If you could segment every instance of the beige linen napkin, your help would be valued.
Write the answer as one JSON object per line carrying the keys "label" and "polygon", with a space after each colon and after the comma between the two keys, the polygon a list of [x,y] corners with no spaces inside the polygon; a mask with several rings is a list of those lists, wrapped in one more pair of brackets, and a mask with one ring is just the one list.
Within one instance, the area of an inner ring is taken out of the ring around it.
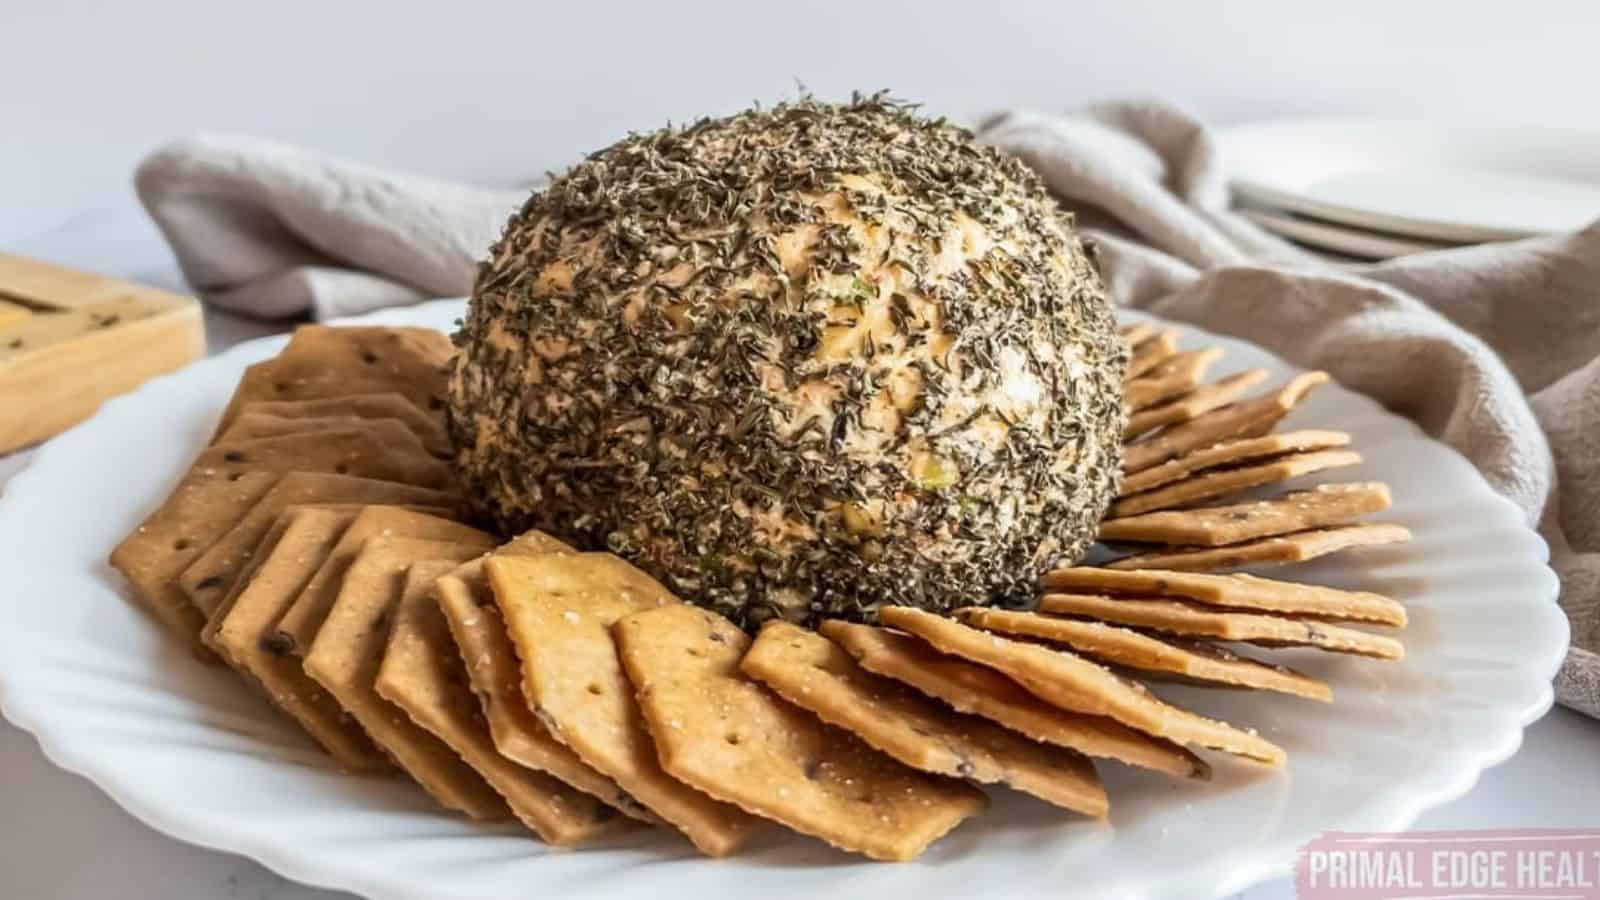
{"label": "beige linen napkin", "polygon": [[[1228,211],[1226,183],[1215,145],[1199,121],[1158,101],[1123,101],[1064,116],[1007,111],[979,126],[979,138],[1030,163],[1095,236],[1108,282],[1120,303],[1252,340],[1300,366],[1327,368],[1341,383],[1374,397],[1464,453],[1548,540],[1573,628],[1573,648],[1556,684],[1562,703],[1600,717],[1600,468],[1600,224],[1577,234],[1419,255],[1372,266],[1336,267],[1268,235]],[[257,141],[209,138],[175,144],[146,159],[136,178],[141,198],[171,242],[190,282],[212,302],[257,315],[280,316],[309,310],[320,318],[469,291],[475,262],[522,194],[484,191],[385,173]]]}

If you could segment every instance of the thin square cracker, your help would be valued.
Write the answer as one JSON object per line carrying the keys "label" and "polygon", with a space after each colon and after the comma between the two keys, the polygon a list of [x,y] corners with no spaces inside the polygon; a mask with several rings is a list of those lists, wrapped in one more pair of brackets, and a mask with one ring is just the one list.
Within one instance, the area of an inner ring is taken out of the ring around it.
{"label": "thin square cracker", "polygon": [[[227,444],[297,433],[333,430],[341,428],[359,427],[367,423],[381,420],[346,415],[332,416],[285,418],[247,410],[236,417],[227,430],[218,436],[214,444]],[[416,447],[420,450],[424,449],[420,440],[408,427],[405,432],[415,439]],[[404,426],[403,422],[392,420]]]}
{"label": "thin square cracker", "polygon": [[574,846],[600,837],[626,822],[615,809],[541,772],[518,765],[497,753],[446,623],[431,595],[435,581],[457,567],[454,562],[421,560],[410,565],[375,685],[378,695],[405,710],[413,722],[448,745],[505,799],[515,816],[547,843],[556,846]]}
{"label": "thin square cracker", "polygon": [[[587,792],[636,819],[652,823],[659,821],[616,783],[584,762],[575,752],[553,736],[536,717],[523,692],[521,664],[495,602],[484,571],[483,558],[467,562],[435,583],[437,600],[466,667],[473,691],[477,694],[495,746],[501,755],[522,765],[546,773],[579,790]],[[501,555],[534,555],[547,552],[575,552],[564,543],[538,532],[530,532],[493,551]]]}
{"label": "thin square cracker", "polygon": [[1043,586],[1052,590],[1139,595],[1145,597],[1181,597],[1215,607],[1315,616],[1326,619],[1364,621],[1399,627],[1407,624],[1405,606],[1380,594],[1266,579],[1246,574],[1209,574],[1154,570],[1127,571],[1088,567],[1071,567],[1051,570],[1042,577]]}
{"label": "thin square cracker", "polygon": [[1194,642],[1174,643],[1105,623],[1081,621],[1026,612],[970,607],[954,612],[962,623],[987,631],[1039,639],[1065,646],[1076,652],[1124,668],[1174,674],[1197,683],[1262,689],[1327,702],[1332,701],[1332,692],[1327,683],[1295,671],[1233,654],[1220,648]]}
{"label": "thin square cracker", "polygon": [[1302,430],[1227,441],[1191,453],[1163,464],[1125,475],[1119,490],[1123,497],[1182,480],[1197,472],[1220,466],[1232,466],[1246,461],[1309,451],[1324,450],[1347,446],[1351,440],[1349,434],[1334,431]]}
{"label": "thin square cracker", "polygon": [[1156,334],[1156,328],[1148,323],[1132,323],[1119,327],[1117,331],[1118,337],[1129,345],[1136,345]]}
{"label": "thin square cracker", "polygon": [[1179,353],[1165,360],[1144,374],[1127,382],[1124,391],[1124,400],[1128,410],[1136,412],[1191,392],[1201,384],[1207,371],[1224,354],[1221,348],[1212,347]]}
{"label": "thin square cracker", "polygon": [[1107,520],[1100,525],[1099,540],[1199,547],[1217,547],[1260,538],[1346,523],[1363,515],[1383,511],[1391,505],[1389,486],[1378,481],[1319,485],[1266,500],[1238,504],[1171,511],[1161,511]]}
{"label": "thin square cracker", "polygon": [[306,325],[299,327],[279,356],[248,367],[219,423],[217,434],[225,430],[246,404],[258,401],[300,401],[372,393],[399,393],[422,411],[444,409],[448,364],[454,350],[447,336],[431,329],[404,327],[350,327]]}
{"label": "thin square cracker", "polygon": [[1092,716],[1063,710],[1040,699],[996,671],[941,653],[919,639],[885,629],[841,620],[827,620],[820,625],[821,633],[841,646],[868,671],[908,685],[962,713],[977,715],[1042,742],[1178,777],[1210,778],[1210,767],[1196,755],[1174,743],[1139,732],[1103,716]]}
{"label": "thin square cracker", "polygon": [[1291,412],[1312,389],[1330,380],[1326,372],[1312,371],[1299,374],[1272,393],[1225,406],[1160,432],[1152,437],[1129,445],[1124,453],[1124,472],[1136,473],[1232,438],[1260,433],[1271,428]]}
{"label": "thin square cracker", "polygon": [[369,506],[351,524],[321,567],[306,586],[281,613],[273,626],[271,640],[281,645],[288,654],[303,655],[310,646],[339,593],[341,579],[368,539],[387,534],[406,537],[479,544],[482,551],[490,550],[494,543],[489,536],[469,526],[441,517],[415,512],[392,506]]}
{"label": "thin square cracker", "polygon": [[253,555],[253,569],[217,610],[203,636],[212,649],[321,745],[345,771],[385,771],[393,766],[327,692],[306,675],[299,660],[287,654],[287,648],[271,639],[271,630],[279,615],[313,576],[357,513],[350,508],[314,507],[291,507],[280,516],[271,533]]}
{"label": "thin square cracker", "polygon": [[113,550],[109,561],[133,583],[137,599],[175,634],[188,641],[201,659],[212,656],[198,638],[206,620],[175,582],[180,573],[239,519],[281,474],[291,471],[330,471],[419,484],[442,483],[449,478],[449,466],[418,451],[404,452],[393,446],[395,423],[386,428],[364,426],[309,435],[298,434],[209,448],[202,452],[167,500]]}
{"label": "thin square cracker", "polygon": [[1110,804],[1090,761],[1076,752],[1039,743],[984,719],[959,713],[898,682],[866,671],[844,650],[816,632],[786,622],[772,621],[765,625],[740,663],[740,669],[792,704],[813,713],[828,724],[851,733],[874,748],[919,771],[1006,785],[1052,804],[1093,817],[1104,817]]}
{"label": "thin square cracker", "polygon": [[1404,645],[1393,638],[1315,620],[1214,609],[1178,600],[1071,594],[1048,594],[1041,600],[1040,611],[1054,615],[1071,616],[1116,623],[1180,636],[1203,637],[1275,647],[1302,646],[1387,660],[1398,660],[1404,657]]}
{"label": "thin square cracker", "polygon": [[452,495],[442,491],[394,482],[321,472],[291,472],[286,474],[228,530],[182,571],[177,584],[207,618],[232,588],[239,573],[249,562],[251,551],[281,512],[291,505],[317,504],[385,504],[434,507],[446,514],[455,501]]}
{"label": "thin square cracker", "polygon": [[280,418],[319,418],[333,416],[351,416],[367,419],[398,419],[413,432],[431,454],[444,458],[450,455],[452,447],[439,412],[424,412],[400,394],[391,392],[344,395],[304,401],[258,401],[246,403],[240,407],[239,414],[257,413]]}
{"label": "thin square cracker", "polygon": [[1402,526],[1390,523],[1366,523],[1317,529],[1261,538],[1222,547],[1174,547],[1135,554],[1112,561],[1106,565],[1114,569],[1161,569],[1181,571],[1207,572],[1239,568],[1284,565],[1307,561],[1351,549],[1407,542],[1411,537],[1410,531]]}
{"label": "thin square cracker", "polygon": [[1186,422],[1206,413],[1237,401],[1248,391],[1267,378],[1268,372],[1264,369],[1251,369],[1227,376],[1213,383],[1198,386],[1188,393],[1164,403],[1139,410],[1131,414],[1124,432],[1124,439],[1133,439],[1157,428]]}
{"label": "thin square cracker", "polygon": [[1241,467],[1205,471],[1186,479],[1152,490],[1122,497],[1112,503],[1107,518],[1113,519],[1173,508],[1224,497],[1255,487],[1279,482],[1329,469],[1357,465],[1362,461],[1360,454],[1349,450],[1322,450],[1288,455]]}
{"label": "thin square cracker", "polygon": [[476,820],[493,821],[506,818],[506,802],[442,740],[413,723],[406,713],[379,697],[375,686],[394,617],[401,602],[407,568],[425,560],[444,560],[453,566],[483,551],[483,544],[380,536],[369,539],[345,574],[336,600],[304,658],[305,673],[325,688],[383,750],[432,797],[447,808],[460,811]]}
{"label": "thin square cracker", "polygon": [[938,615],[910,607],[883,607],[879,613],[885,623],[912,633],[945,652],[994,668],[1045,700],[1065,709],[1110,717],[1140,731],[1187,745],[1195,745],[1223,751],[1277,767],[1286,759],[1282,749],[1251,732],[1174,707],[1153,696],[1146,688],[1073,653],[991,635]]}
{"label": "thin square cracker", "polygon": [[1138,342],[1133,345],[1126,377],[1129,381],[1141,376],[1178,352],[1178,332],[1174,329],[1168,329]]}
{"label": "thin square cracker", "polygon": [[490,556],[484,568],[508,631],[523,662],[525,698],[552,735],[572,749],[586,763],[615,781],[627,794],[686,835],[701,852],[717,857],[735,851],[761,824],[759,820],[670,776],[662,767],[631,686],[622,669],[610,629],[617,620],[636,612],[681,602],[655,580],[616,557],[602,553],[554,553],[528,557]]}
{"label": "thin square cracker", "polygon": [[739,662],[751,640],[732,621],[687,604],[674,604],[626,616],[614,625],[617,648],[666,771],[710,795],[845,850],[881,860],[914,859],[931,843],[986,806],[984,794],[967,784],[914,771],[780,699],[739,672]]}

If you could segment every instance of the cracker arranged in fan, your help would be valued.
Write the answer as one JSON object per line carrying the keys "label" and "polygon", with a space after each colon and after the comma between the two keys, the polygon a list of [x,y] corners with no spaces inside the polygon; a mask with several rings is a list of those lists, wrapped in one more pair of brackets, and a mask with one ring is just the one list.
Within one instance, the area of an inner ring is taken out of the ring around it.
{"label": "cracker arranged in fan", "polygon": [[[436,336],[408,329],[303,327],[279,356],[248,369],[216,433],[172,494],[112,555],[144,604],[177,635],[208,648],[303,730],[340,770],[414,780],[444,808],[478,820],[520,820],[528,834],[556,847],[588,844],[627,826],[665,824],[710,857],[735,853],[760,829],[776,824],[872,859],[907,860],[988,805],[980,785],[1027,794],[1070,815],[1113,816],[1117,807],[1094,767],[1114,763],[1183,780],[1212,774],[1200,748],[1278,767],[1286,754],[1243,723],[1229,724],[1159,698],[1143,682],[1173,681],[1331,702],[1333,685],[1265,658],[1274,648],[1309,648],[1379,660],[1403,659],[1405,645],[1390,631],[1406,626],[1406,607],[1387,596],[1225,571],[1289,564],[1411,537],[1403,525],[1366,520],[1391,506],[1391,487],[1380,482],[1279,486],[1362,460],[1349,433],[1322,429],[1276,430],[1327,375],[1311,371],[1253,396],[1267,372],[1249,368],[1206,380],[1222,351],[1182,348],[1178,331],[1137,323],[1118,332],[1131,348],[1124,403],[1129,411],[1124,478],[1099,532],[1101,565],[1061,565],[1041,574],[1042,597],[1032,611],[975,606],[944,615],[902,605],[866,611],[866,621],[767,622],[754,638],[612,553],[583,552],[539,530],[506,540],[460,521],[439,405],[448,351]],[[1254,645],[1249,656],[1219,642]]]}
{"label": "cracker arranged in fan", "polygon": [[1080,754],[1034,741],[1013,731],[944,706],[906,686],[864,670],[847,652],[816,632],[782,621],[766,624],[740,663],[741,670],[796,706],[812,712],[826,723],[853,733],[873,747],[915,770],[1006,785],[1061,807],[1092,816],[1105,816],[1110,803],[1090,762]]}
{"label": "cracker arranged in fan", "polygon": [[615,624],[617,646],[665,771],[714,797],[843,849],[876,859],[905,860],[918,856],[927,845],[985,807],[986,796],[963,783],[921,774],[873,750],[851,734],[832,727],[781,700],[738,671],[750,638],[730,621],[710,611],[685,604],[671,604],[625,616]]}
{"label": "cracker arranged in fan", "polygon": [[699,850],[714,857],[733,852],[754,833],[761,821],[679,780],[663,768],[635,695],[612,643],[611,626],[630,614],[680,602],[654,580],[608,553],[553,553],[528,557],[492,556],[484,567],[497,604],[523,664],[525,698],[552,733],[587,764],[608,777],[649,810],[681,831]]}
{"label": "cracker arranged in fan", "polygon": [[405,710],[413,722],[449,746],[507,802],[512,812],[544,841],[555,846],[572,846],[591,841],[626,823],[615,809],[541,772],[518,765],[497,752],[454,647],[446,623],[432,595],[436,581],[457,567],[452,560],[424,560],[410,564],[374,686],[378,695]]}
{"label": "cracker arranged in fan", "polygon": [[1275,766],[1282,764],[1286,758],[1283,750],[1257,734],[1177,708],[1158,699],[1141,685],[1072,653],[987,634],[942,616],[907,607],[885,607],[879,614],[886,624],[912,633],[941,650],[1001,671],[1044,700],[1068,710],[1110,717],[1136,730],[1182,744],[1223,751]]}

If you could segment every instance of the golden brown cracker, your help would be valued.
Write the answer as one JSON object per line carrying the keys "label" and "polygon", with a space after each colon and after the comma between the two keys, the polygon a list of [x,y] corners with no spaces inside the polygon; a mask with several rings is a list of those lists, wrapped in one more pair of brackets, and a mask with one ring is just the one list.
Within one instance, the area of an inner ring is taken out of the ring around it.
{"label": "golden brown cracker", "polygon": [[1221,407],[1189,421],[1161,431],[1152,437],[1129,445],[1124,453],[1124,472],[1135,473],[1230,439],[1269,429],[1286,416],[1316,387],[1330,380],[1326,372],[1312,371],[1299,374],[1272,393]]}
{"label": "golden brown cracker", "polygon": [[344,573],[369,538],[388,535],[476,544],[485,553],[493,547],[493,538],[461,523],[392,506],[373,505],[363,510],[351,524],[316,574],[280,616],[273,628],[273,639],[283,645],[290,655],[303,655],[312,642],[337,596]]}
{"label": "golden brown cracker", "polygon": [[1214,609],[1179,600],[1075,594],[1048,594],[1041,600],[1040,610],[1045,613],[1111,622],[1171,634],[1249,643],[1265,646],[1305,646],[1330,651],[1390,660],[1403,659],[1404,646],[1393,638],[1316,620]]}
{"label": "golden brown cracker", "polygon": [[917,770],[981,782],[1005,784],[1057,806],[1095,817],[1104,817],[1110,804],[1090,761],[1074,751],[1048,746],[978,717],[959,713],[900,683],[865,671],[847,652],[816,632],[780,620],[767,622],[739,664],[743,673],[761,682],[785,700],[818,716],[822,721],[855,735],[872,747]]}
{"label": "golden brown cracker", "polygon": [[1160,427],[1169,426],[1192,420],[1201,415],[1237,401],[1268,376],[1266,369],[1252,369],[1226,376],[1213,383],[1198,386],[1191,391],[1161,404],[1147,407],[1131,413],[1123,437],[1130,440]]}
{"label": "golden brown cracker", "polygon": [[446,622],[431,595],[435,581],[458,566],[449,561],[418,561],[409,568],[375,684],[376,694],[405,710],[413,722],[449,746],[505,799],[513,814],[545,842],[557,846],[575,846],[592,840],[614,830],[625,821],[614,808],[541,772],[519,765],[497,753]]}
{"label": "golden brown cracker", "polygon": [[915,634],[939,650],[994,668],[1045,700],[1063,708],[1094,715],[1106,715],[1135,729],[1185,745],[1196,745],[1235,754],[1274,766],[1283,764],[1285,752],[1256,734],[1174,707],[1153,696],[1146,688],[1076,654],[981,632],[951,619],[911,607],[884,607],[879,614],[886,624]]}
{"label": "golden brown cracker", "polygon": [[1351,549],[1407,542],[1411,537],[1410,531],[1402,526],[1390,523],[1368,523],[1330,527],[1260,538],[1222,547],[1172,547],[1139,553],[1112,561],[1106,565],[1114,569],[1158,569],[1199,572],[1210,572],[1249,567],[1263,567],[1299,563]]}
{"label": "golden brown cracker", "polygon": [[1026,612],[971,607],[954,612],[962,623],[987,631],[1039,639],[1067,647],[1077,653],[1126,668],[1177,675],[1198,683],[1261,689],[1327,702],[1332,701],[1332,692],[1327,683],[1295,671],[1244,657],[1216,647],[1195,642],[1176,643],[1108,624],[1055,617]]}
{"label": "golden brown cracker", "polygon": [[1332,449],[1347,446],[1351,440],[1349,434],[1334,431],[1303,430],[1228,441],[1191,453],[1163,464],[1125,475],[1119,490],[1121,496],[1131,495],[1185,479],[1194,473],[1221,466],[1233,466],[1249,461],[1303,452]]}
{"label": "golden brown cracker", "polygon": [[1175,743],[1141,733],[1103,716],[1093,716],[1062,710],[1040,699],[996,671],[939,652],[921,640],[882,628],[830,619],[819,626],[821,633],[838,644],[868,671],[908,685],[962,713],[983,717],[1038,741],[1178,777],[1209,778],[1211,768],[1201,759]]}
{"label": "golden brown cracker", "polygon": [[[382,421],[347,415],[334,416],[286,418],[247,410],[236,417],[226,430],[216,438],[215,444],[227,444],[297,433],[333,430],[343,428],[359,427],[373,421]],[[416,439],[416,445],[419,450],[423,449],[420,439]],[[406,428],[406,433],[415,438],[415,433]]]}
{"label": "golden brown cracker", "polygon": [[[435,583],[437,600],[466,667],[473,691],[477,694],[495,746],[501,755],[526,767],[542,771],[642,821],[652,822],[656,819],[614,781],[582,761],[573,750],[554,737],[534,713],[523,693],[521,664],[495,602],[484,571],[483,558],[467,562]],[[541,534],[542,542],[530,540],[526,534],[494,551],[503,555],[533,555],[541,552],[572,551],[567,545]]]}
{"label": "golden brown cracker", "polygon": [[109,562],[131,582],[136,599],[173,633],[204,655],[199,636],[206,623],[204,615],[188,601],[175,578],[269,489],[279,476],[275,472],[197,464],[187,473],[163,504],[113,550]]}
{"label": "golden brown cracker", "polygon": [[299,660],[289,654],[282,642],[274,640],[272,628],[276,620],[317,571],[357,513],[344,507],[291,507],[282,514],[273,529],[282,531],[276,540],[263,539],[263,546],[252,555],[254,569],[217,609],[203,635],[208,645],[327,750],[339,767],[347,771],[381,771],[393,767],[359,727],[321,686],[307,676]]}
{"label": "golden brown cracker", "polygon": [[443,423],[442,411],[424,412],[400,394],[392,392],[359,394],[300,401],[257,401],[246,403],[240,407],[239,414],[256,413],[283,419],[338,417],[350,416],[365,419],[397,419],[413,432],[431,454],[446,459],[453,450]]}
{"label": "golden brown cracker", "polygon": [[1132,323],[1118,327],[1117,333],[1119,338],[1131,346],[1140,343],[1156,334],[1156,328],[1148,323]]}
{"label": "golden brown cracker", "polygon": [[447,336],[431,329],[406,327],[365,327],[306,325],[298,327],[280,355],[248,367],[221,419],[217,432],[224,431],[246,404],[259,401],[301,401],[374,393],[399,393],[422,411],[443,411],[446,393],[447,367],[454,350]]}
{"label": "golden brown cracker", "polygon": [[760,825],[759,820],[674,778],[663,769],[636,700],[634,690],[623,671],[609,628],[628,614],[680,602],[658,582],[614,556],[602,553],[552,553],[529,557],[491,556],[483,566],[508,632],[523,663],[523,689],[527,700],[551,734],[571,748],[584,762],[615,781],[630,796],[682,832],[705,854],[719,856],[735,851]]}
{"label": "golden brown cracker", "polygon": [[1140,376],[1129,380],[1125,385],[1124,400],[1128,410],[1136,412],[1181,396],[1199,387],[1210,368],[1224,354],[1221,348],[1212,347],[1179,353],[1165,360]]}
{"label": "golden brown cracker", "polygon": [[1041,580],[1046,588],[1079,592],[1133,594],[1145,597],[1181,597],[1215,607],[1313,616],[1336,620],[1364,621],[1393,626],[1405,626],[1407,617],[1404,605],[1378,594],[1266,579],[1246,574],[1208,574],[1155,570],[1127,571],[1088,567],[1070,567],[1048,571]]}
{"label": "golden brown cracker", "polygon": [[1362,461],[1360,454],[1349,450],[1323,450],[1288,455],[1236,468],[1210,470],[1156,489],[1122,497],[1112,503],[1107,518],[1112,519],[1169,509],[1228,496],[1251,488],[1280,482],[1329,469],[1357,465]]}
{"label": "golden brown cracker", "polygon": [[1149,371],[1178,352],[1178,332],[1174,329],[1166,329],[1133,345],[1126,377],[1130,381]]}
{"label": "golden brown cracker", "polygon": [[293,471],[330,472],[431,486],[446,482],[450,467],[416,449],[414,439],[397,437],[398,423],[389,422],[311,434],[296,434],[212,447],[202,452],[165,502],[113,550],[109,561],[133,583],[137,599],[204,658],[212,656],[199,638],[206,617],[191,605],[176,578],[201,554],[233,526],[282,474]]}
{"label": "golden brown cracker", "polygon": [[665,771],[708,794],[847,851],[882,860],[908,860],[987,804],[984,794],[961,782],[931,777],[908,768],[782,700],[739,672],[739,662],[751,640],[736,625],[712,612],[684,604],[672,604],[623,617],[613,628],[618,651]]}
{"label": "golden brown cracker", "polygon": [[1383,511],[1391,505],[1389,486],[1378,481],[1316,485],[1309,489],[1290,492],[1276,498],[1229,505],[1147,513],[1102,522],[1098,536],[1101,540],[1203,547],[1216,547],[1277,535],[1342,524],[1371,513]]}
{"label": "golden brown cracker", "polygon": [[413,563],[439,559],[453,565],[482,552],[484,545],[379,535],[368,539],[345,573],[337,597],[304,657],[305,673],[327,690],[379,746],[440,804],[479,820],[505,819],[508,807],[502,798],[444,742],[412,722],[405,713],[378,696],[375,686],[393,620],[401,600],[406,572]]}
{"label": "golden brown cracker", "polygon": [[384,504],[433,507],[447,513],[455,499],[447,492],[394,482],[321,472],[291,472],[286,474],[203,553],[184,569],[178,579],[179,586],[207,618],[231,589],[241,569],[249,563],[251,550],[284,509],[292,505],[318,504]]}

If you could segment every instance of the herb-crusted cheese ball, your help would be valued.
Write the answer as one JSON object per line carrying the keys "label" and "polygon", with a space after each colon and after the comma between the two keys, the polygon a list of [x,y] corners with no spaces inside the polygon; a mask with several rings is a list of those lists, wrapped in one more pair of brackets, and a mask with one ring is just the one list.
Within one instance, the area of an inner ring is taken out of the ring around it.
{"label": "herb-crusted cheese ball", "polygon": [[841,105],[807,100],[628,138],[589,157],[529,199],[490,252],[459,335],[449,414],[467,497],[506,533],[534,527],[631,559],[684,597],[751,625],[768,618],[870,617],[879,603],[904,603],[935,610],[1026,597],[1049,565],[1081,556],[1114,493],[1121,461],[1123,351],[1100,279],[1066,215],[1024,167],[972,142],[969,133],[877,96]]}

